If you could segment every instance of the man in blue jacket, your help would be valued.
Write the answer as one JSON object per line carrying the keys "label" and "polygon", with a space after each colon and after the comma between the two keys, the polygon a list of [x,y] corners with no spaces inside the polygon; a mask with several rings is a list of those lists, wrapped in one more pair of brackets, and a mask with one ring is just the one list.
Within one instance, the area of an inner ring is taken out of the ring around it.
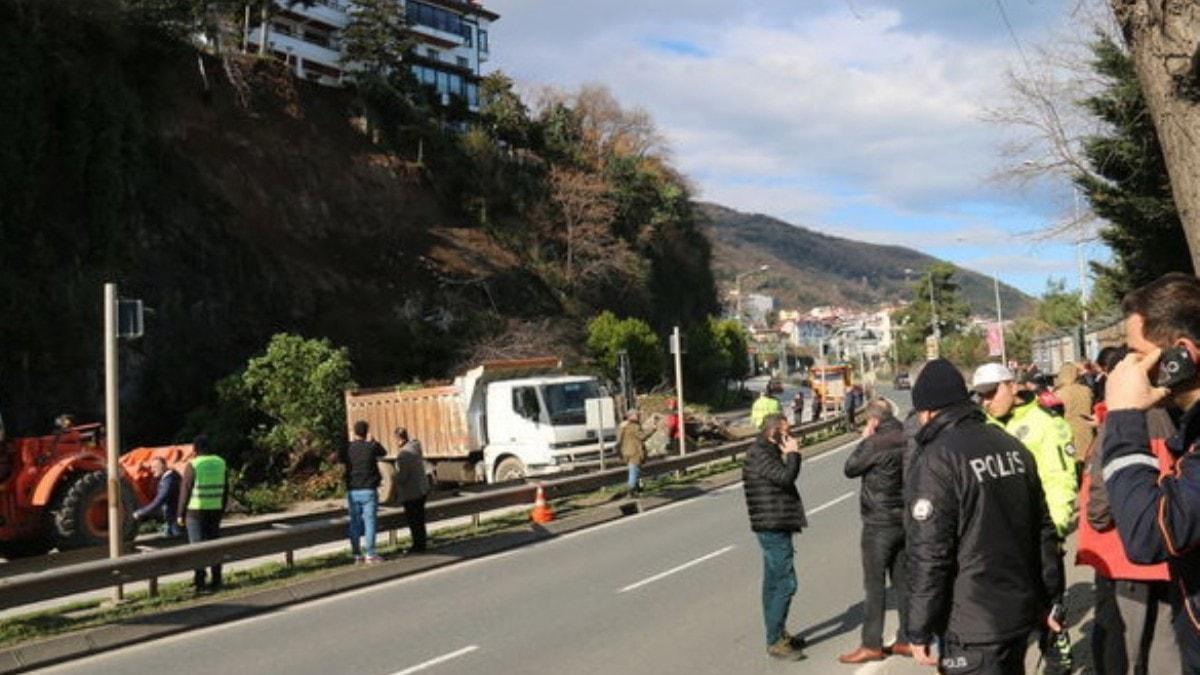
{"label": "man in blue jacket", "polygon": [[158,480],[156,494],[153,500],[133,513],[133,518],[139,522],[157,515],[165,520],[164,534],[168,536],[178,536],[183,533],[178,524],[176,512],[181,480],[180,474],[167,466],[166,461],[160,457],[154,457],[150,463],[150,470],[153,476]]}
{"label": "man in blue jacket", "polygon": [[[1200,673],[1200,454],[1196,453],[1200,432],[1200,380],[1200,280],[1193,276],[1173,272],[1129,294],[1123,302],[1127,345],[1131,353],[1109,374],[1106,392],[1108,409],[1103,447],[1103,475],[1115,524],[1131,562],[1146,564],[1167,560],[1170,574],[1174,625],[1184,673]],[[1159,463],[1152,452],[1145,411],[1165,403],[1182,412],[1176,435],[1165,444],[1177,459],[1174,472],[1160,477]]]}

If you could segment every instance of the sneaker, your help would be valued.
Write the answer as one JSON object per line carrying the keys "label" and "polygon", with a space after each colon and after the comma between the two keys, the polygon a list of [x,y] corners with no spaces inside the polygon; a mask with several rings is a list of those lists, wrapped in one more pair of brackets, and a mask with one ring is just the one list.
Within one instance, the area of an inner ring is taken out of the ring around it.
{"label": "sneaker", "polygon": [[801,650],[807,646],[807,640],[802,636],[794,636],[786,631],[782,632],[783,637],[788,639],[789,643],[794,649]]}
{"label": "sneaker", "polygon": [[791,644],[790,636],[784,635],[772,645],[767,648],[768,655],[776,659],[797,661],[806,658],[802,651]]}
{"label": "sneaker", "polygon": [[361,555],[353,555],[353,565],[363,565],[365,558]]}
{"label": "sneaker", "polygon": [[371,565],[379,564],[383,562],[383,558],[377,555],[369,555],[364,560],[364,564]]}

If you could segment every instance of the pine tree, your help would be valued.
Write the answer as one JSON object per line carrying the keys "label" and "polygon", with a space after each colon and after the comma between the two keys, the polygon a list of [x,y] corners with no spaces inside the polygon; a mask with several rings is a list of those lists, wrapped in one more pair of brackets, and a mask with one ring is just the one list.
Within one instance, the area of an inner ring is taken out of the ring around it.
{"label": "pine tree", "polygon": [[1112,39],[1102,38],[1093,45],[1095,71],[1110,83],[1103,91],[1082,102],[1092,114],[1110,125],[1110,133],[1086,138],[1084,146],[1085,157],[1099,178],[1082,174],[1075,179],[1091,203],[1093,211],[1109,223],[1100,230],[1101,239],[1114,251],[1114,265],[1092,265],[1098,274],[1097,287],[1117,297],[1169,271],[1193,272],[1187,241],[1172,195],[1170,179],[1154,123],[1148,111],[1132,60]]}

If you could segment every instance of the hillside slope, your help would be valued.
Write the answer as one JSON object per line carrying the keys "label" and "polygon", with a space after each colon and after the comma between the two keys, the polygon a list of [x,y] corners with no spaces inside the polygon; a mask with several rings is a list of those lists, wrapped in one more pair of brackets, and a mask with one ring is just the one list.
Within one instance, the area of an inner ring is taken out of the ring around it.
{"label": "hillside slope", "polygon": [[[774,295],[784,307],[808,307],[826,305],[869,307],[891,300],[908,297],[905,269],[915,270],[910,279],[938,259],[908,248],[864,243],[823,234],[764,215],[744,213],[712,203],[701,203],[700,208],[708,220],[707,231],[714,244],[714,267],[717,278],[724,285],[731,285],[736,274],[767,264],[772,269],[748,282],[746,290],[753,288]],[[958,283],[974,314],[994,313],[994,290],[991,278],[973,271],[959,268]],[[1001,284],[1001,297],[1006,315],[1016,316],[1030,309],[1031,298],[1013,287]]]}

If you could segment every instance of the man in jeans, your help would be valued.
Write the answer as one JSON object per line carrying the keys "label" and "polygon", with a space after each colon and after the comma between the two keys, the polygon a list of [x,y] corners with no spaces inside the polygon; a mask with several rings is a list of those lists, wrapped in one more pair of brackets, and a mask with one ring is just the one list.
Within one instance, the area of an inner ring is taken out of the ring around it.
{"label": "man in jeans", "polygon": [[[906,568],[904,525],[903,472],[904,457],[908,442],[903,424],[896,419],[889,402],[877,398],[866,407],[867,422],[862,434],[863,439],[845,463],[844,472],[847,478],[862,478],[860,509],[863,525],[861,547],[865,595],[864,618],[861,647],[838,657],[840,663],[857,664],[884,659],[890,653],[908,656],[912,654],[903,633],[906,609]],[[885,612],[886,580],[890,576],[900,613],[900,626],[895,643],[885,649],[882,642]]]}
{"label": "man in jeans", "polygon": [[743,472],[745,497],[752,529],[755,533],[763,553],[764,570],[762,597],[768,655],[776,658],[798,660],[803,658],[803,639],[791,637],[786,630],[786,622],[792,598],[797,588],[793,559],[793,536],[807,525],[803,505],[795,483],[799,475],[801,460],[799,444],[789,435],[786,418],[779,414],[771,414],[764,417],[762,430],[747,454]]}
{"label": "man in jeans", "polygon": [[[214,540],[220,538],[220,523],[226,506],[228,494],[227,465],[221,457],[211,452],[207,437],[202,435],[195,438],[193,442],[195,457],[184,467],[179,492],[178,525],[186,528],[189,543]],[[206,570],[201,568],[194,570],[194,588],[197,593],[208,593],[220,590],[222,583],[222,566],[218,564],[211,567],[211,577],[206,577]]]}
{"label": "man in jeans", "polygon": [[[377,464],[378,459],[387,455],[385,450],[378,442],[366,440],[370,425],[365,421],[360,420],[354,423],[354,440],[345,448],[339,451],[338,458],[345,468],[349,516],[348,533],[355,563],[375,564],[381,561],[375,549],[378,498],[377,490],[382,480]],[[360,537],[365,539],[365,559],[363,548],[360,544]]]}
{"label": "man in jeans", "polygon": [[426,473],[421,444],[417,439],[410,438],[406,428],[400,427],[395,430],[394,435],[400,447],[399,453],[395,461],[396,469],[396,488],[405,513],[412,539],[412,544],[409,553],[418,553],[426,550],[427,535],[426,530],[425,503],[430,489],[428,477]]}

